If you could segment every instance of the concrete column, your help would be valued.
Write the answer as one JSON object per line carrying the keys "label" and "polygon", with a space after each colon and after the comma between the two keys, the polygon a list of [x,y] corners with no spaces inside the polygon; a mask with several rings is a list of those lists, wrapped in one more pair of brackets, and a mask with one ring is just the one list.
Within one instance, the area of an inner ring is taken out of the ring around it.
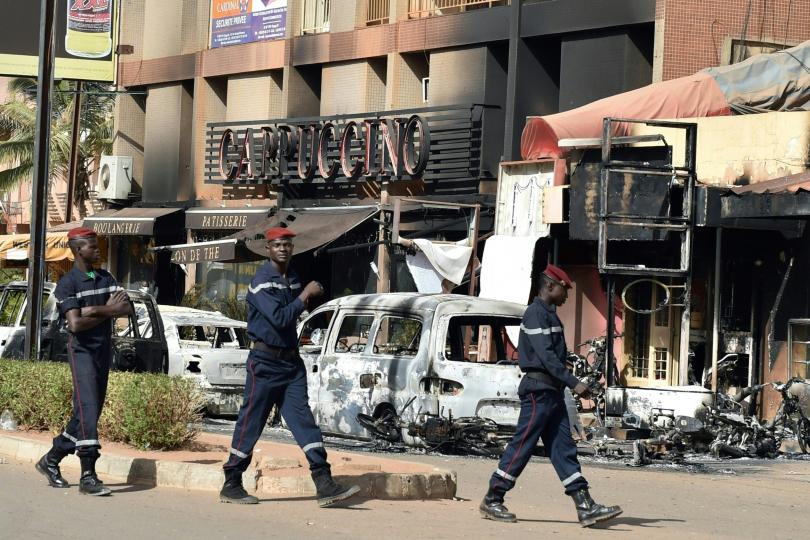
{"label": "concrete column", "polygon": [[321,65],[295,67],[291,66],[285,66],[283,72],[283,81],[282,86],[284,90],[281,116],[285,117],[308,116],[316,116],[320,114],[321,87]]}
{"label": "concrete column", "polygon": [[192,151],[191,136],[193,100],[191,91],[182,82],[151,87],[147,99],[144,146],[144,177],[142,198],[143,202],[161,202],[193,199],[195,195],[191,165]]}
{"label": "concrete column", "polygon": [[198,200],[222,200],[222,189],[220,185],[205,183],[205,163],[206,153],[207,123],[226,121],[227,84],[226,78],[205,78],[199,77],[194,80],[195,89],[194,93],[192,134],[192,166],[194,182],[194,191]]}
{"label": "concrete column", "polygon": [[385,109],[395,109],[420,107],[429,105],[422,101],[422,79],[429,76],[429,53],[425,52],[404,54],[392,53],[387,54],[387,67],[385,105]]}

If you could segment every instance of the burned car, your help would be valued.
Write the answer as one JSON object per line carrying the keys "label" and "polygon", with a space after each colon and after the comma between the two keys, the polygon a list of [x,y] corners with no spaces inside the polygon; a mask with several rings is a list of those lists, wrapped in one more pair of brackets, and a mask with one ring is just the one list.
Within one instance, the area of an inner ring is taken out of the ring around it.
{"label": "burned car", "polygon": [[169,353],[168,374],[186,377],[197,380],[206,397],[206,412],[216,415],[236,415],[241,405],[246,376],[246,363],[249,352],[249,344],[245,322],[229,318],[218,312],[212,312],[183,307],[161,305],[160,309]]}
{"label": "burned car", "polygon": [[299,349],[307,367],[309,399],[316,421],[326,434],[363,439],[379,437],[381,431],[390,440],[396,439],[413,446],[436,446],[454,434],[474,432],[483,444],[500,444],[515,430],[520,406],[517,390],[521,375],[517,362],[517,337],[525,305],[460,295],[426,295],[411,292],[346,296],[317,307],[299,326]]}
{"label": "burned car", "polygon": [[[139,291],[127,290],[134,307],[134,314],[113,319],[113,353],[112,368],[116,370],[143,372],[168,372],[168,352],[157,304],[151,295]],[[0,358],[25,358],[25,347],[26,311],[28,294],[26,282],[9,282],[0,295]],[[45,283],[43,289],[42,326],[40,360],[67,361],[67,344],[68,334],[64,321],[59,315],[56,299],[53,295],[56,284]]]}

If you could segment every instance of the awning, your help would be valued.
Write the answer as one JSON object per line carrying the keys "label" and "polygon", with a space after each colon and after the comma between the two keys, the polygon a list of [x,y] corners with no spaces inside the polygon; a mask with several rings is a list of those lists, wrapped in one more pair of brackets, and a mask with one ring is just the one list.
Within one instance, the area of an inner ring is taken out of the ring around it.
{"label": "awning", "polygon": [[262,222],[269,218],[271,213],[276,212],[276,207],[244,207],[240,208],[192,208],[185,211],[185,228],[193,230],[241,230]]}
{"label": "awning", "polygon": [[[14,235],[0,235],[0,261],[25,261],[29,258],[30,242],[30,234],[16,234]],[[68,244],[67,231],[60,232],[50,232],[46,234],[45,253],[45,262],[73,261],[73,256]],[[101,238],[100,243],[100,247],[102,254],[106,253],[106,247]]]}
{"label": "awning", "polygon": [[102,235],[125,235],[132,236],[136,235],[147,236],[153,235],[156,221],[162,217],[182,211],[182,208],[151,208],[131,207],[118,210],[106,210],[95,214],[84,219],[83,226],[90,228]]}
{"label": "awning", "polygon": [[239,262],[262,259],[266,257],[264,234],[267,228],[279,226],[288,227],[298,235],[294,238],[295,254],[301,254],[328,244],[368,219],[379,211],[379,206],[310,208],[302,209],[282,209],[271,217],[224,238],[211,241],[155,247],[150,249],[157,251],[172,251],[172,261],[178,264],[189,264],[205,261]]}
{"label": "awning", "polygon": [[810,217],[810,172],[801,173],[733,188],[721,196],[721,217],[725,219],[732,218],[787,218]]}

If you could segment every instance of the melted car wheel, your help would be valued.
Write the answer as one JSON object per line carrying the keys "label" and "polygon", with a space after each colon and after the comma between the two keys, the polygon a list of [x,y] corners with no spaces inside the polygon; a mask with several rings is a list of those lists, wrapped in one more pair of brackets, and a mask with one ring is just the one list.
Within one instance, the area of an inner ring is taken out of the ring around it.
{"label": "melted car wheel", "polygon": [[400,429],[397,424],[397,419],[395,413],[387,409],[383,409],[376,418],[370,415],[364,414],[358,414],[356,418],[359,424],[365,428],[374,438],[385,440],[389,442],[397,442],[400,438]]}

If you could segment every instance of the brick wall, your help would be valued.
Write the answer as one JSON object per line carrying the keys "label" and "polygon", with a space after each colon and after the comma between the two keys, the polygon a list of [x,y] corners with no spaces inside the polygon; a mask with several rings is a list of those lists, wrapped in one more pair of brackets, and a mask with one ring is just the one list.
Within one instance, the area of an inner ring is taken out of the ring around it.
{"label": "brick wall", "polygon": [[665,80],[689,75],[704,68],[728,63],[728,53],[730,41],[739,39],[794,44],[810,39],[810,2],[802,0],[658,0],[656,6],[657,41],[656,46],[657,63],[655,73]]}

